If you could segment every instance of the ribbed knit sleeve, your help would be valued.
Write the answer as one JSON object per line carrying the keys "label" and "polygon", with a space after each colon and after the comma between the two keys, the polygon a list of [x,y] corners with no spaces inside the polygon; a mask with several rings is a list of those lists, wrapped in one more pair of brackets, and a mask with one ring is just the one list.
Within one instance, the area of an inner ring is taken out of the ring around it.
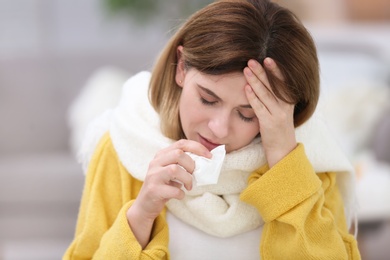
{"label": "ribbed knit sleeve", "polygon": [[336,173],[324,173],[316,174],[306,155],[303,144],[299,144],[294,150],[270,169],[267,165],[252,174],[249,179],[249,187],[239,196],[243,201],[257,208],[265,223],[260,244],[260,252],[262,260],[273,259],[361,259],[355,238],[348,233],[344,212],[342,199],[336,183]]}
{"label": "ribbed knit sleeve", "polygon": [[126,213],[128,209],[132,204],[143,183],[131,177],[131,176],[122,165],[118,159],[108,134],[106,134],[101,140],[91,161],[87,174],[77,224],[75,237],[62,259],[169,259],[168,246],[168,228],[165,219],[165,212],[158,216],[154,224],[151,236],[151,241],[143,251],[127,222]]}

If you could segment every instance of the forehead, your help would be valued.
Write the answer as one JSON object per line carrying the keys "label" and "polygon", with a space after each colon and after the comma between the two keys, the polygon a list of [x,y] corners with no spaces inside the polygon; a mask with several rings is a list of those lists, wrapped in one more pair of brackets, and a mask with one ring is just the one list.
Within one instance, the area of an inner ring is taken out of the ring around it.
{"label": "forehead", "polygon": [[250,106],[245,93],[244,88],[247,83],[246,79],[243,73],[238,72],[230,73],[219,75],[212,75],[203,73],[196,71],[192,72],[192,76],[189,75],[190,79],[193,83],[188,84],[196,89],[198,89],[203,92],[220,100],[225,104],[229,104],[233,107],[237,107],[237,106],[250,108]]}
{"label": "forehead", "polygon": [[244,75],[243,72],[235,72],[218,75],[216,75],[206,74],[196,70],[193,70],[192,74],[193,76],[193,80],[196,80],[197,83],[202,85],[204,87],[213,87],[222,86],[239,88],[243,88],[247,83]]}

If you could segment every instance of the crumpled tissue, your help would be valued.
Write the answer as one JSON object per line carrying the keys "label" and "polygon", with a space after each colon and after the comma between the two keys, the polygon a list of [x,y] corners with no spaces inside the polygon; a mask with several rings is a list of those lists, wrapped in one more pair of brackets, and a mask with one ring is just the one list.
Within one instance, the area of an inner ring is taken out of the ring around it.
{"label": "crumpled tissue", "polygon": [[226,154],[225,145],[221,145],[211,150],[212,157],[211,159],[201,156],[196,155],[188,152],[187,154],[195,161],[195,168],[193,174],[194,184],[198,186],[208,185],[213,184],[217,184],[225,156]]}

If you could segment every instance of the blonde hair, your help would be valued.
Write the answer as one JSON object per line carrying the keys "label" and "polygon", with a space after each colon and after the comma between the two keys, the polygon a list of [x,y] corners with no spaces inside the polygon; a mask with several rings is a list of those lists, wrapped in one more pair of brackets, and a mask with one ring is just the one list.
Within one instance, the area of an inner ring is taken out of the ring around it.
{"label": "blonde hair", "polygon": [[224,0],[208,5],[191,16],[172,37],[163,50],[153,69],[149,91],[151,104],[161,117],[161,130],[167,137],[177,140],[185,137],[181,127],[179,112],[179,101],[182,89],[176,84],[175,77],[178,58],[177,53],[177,47],[182,44],[183,48],[182,56],[186,68],[194,68],[207,74],[218,75],[233,72],[242,72],[247,65],[248,59],[257,59],[261,64],[266,57],[272,58],[277,64],[284,78],[283,83],[266,69],[266,72],[275,95],[287,102],[295,104],[294,117],[294,125],[298,126],[305,122],[313,113],[317,105],[319,94],[319,68],[316,47],[309,33],[296,16],[288,10],[268,0],[238,0],[234,1]]}

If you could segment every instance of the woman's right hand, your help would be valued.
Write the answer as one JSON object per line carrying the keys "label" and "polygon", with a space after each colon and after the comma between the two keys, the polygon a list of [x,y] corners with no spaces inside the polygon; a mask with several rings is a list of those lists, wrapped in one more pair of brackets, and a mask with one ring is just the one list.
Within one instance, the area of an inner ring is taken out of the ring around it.
{"label": "woman's right hand", "polygon": [[150,233],[155,219],[163,209],[167,201],[171,199],[184,199],[185,192],[181,189],[183,185],[188,190],[192,189],[192,174],[195,168],[195,164],[193,160],[186,152],[190,152],[204,157],[211,158],[211,154],[206,147],[195,141],[183,139],[174,143],[168,147],[159,151],[150,163],[143,185],[136,199],[127,212],[127,218],[130,226],[134,234],[142,246],[146,246],[149,241]]}

